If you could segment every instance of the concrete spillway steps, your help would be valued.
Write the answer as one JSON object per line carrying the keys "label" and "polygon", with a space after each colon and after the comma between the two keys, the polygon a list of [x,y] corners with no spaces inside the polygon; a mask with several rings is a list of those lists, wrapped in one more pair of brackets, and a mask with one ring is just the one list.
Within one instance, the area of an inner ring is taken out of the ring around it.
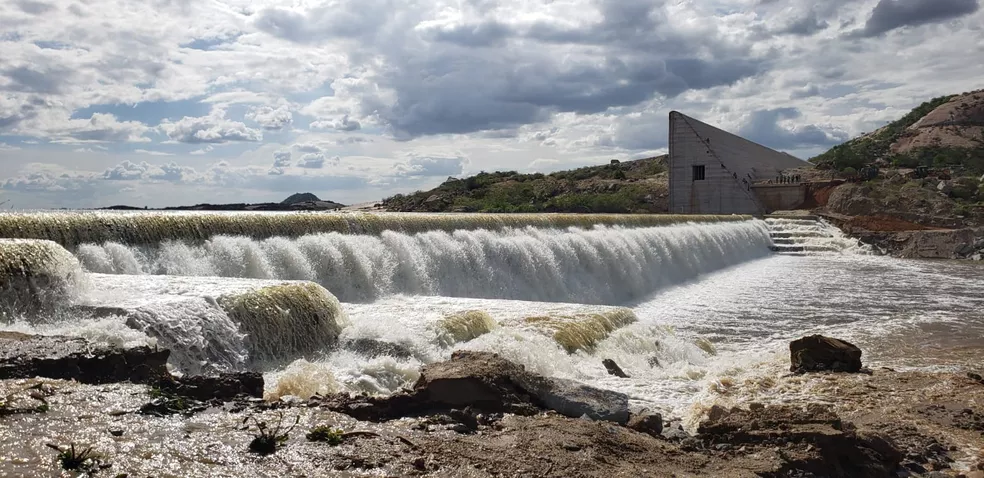
{"label": "concrete spillway steps", "polygon": [[766,217],[766,221],[773,244],[770,249],[780,254],[797,255],[815,255],[840,254],[853,247],[852,241],[844,236],[838,229],[825,223],[813,216],[792,218]]}

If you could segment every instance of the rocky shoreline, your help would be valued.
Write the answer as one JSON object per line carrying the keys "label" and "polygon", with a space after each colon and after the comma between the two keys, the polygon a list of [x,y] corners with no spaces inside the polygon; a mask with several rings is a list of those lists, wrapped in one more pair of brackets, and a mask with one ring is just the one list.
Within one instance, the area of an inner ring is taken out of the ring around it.
{"label": "rocky shoreline", "polygon": [[[863,369],[856,346],[816,335],[790,344],[791,374],[763,379],[764,385],[732,406],[711,406],[695,429],[665,420],[657,413],[629,409],[627,396],[569,381],[539,376],[492,353],[458,351],[449,360],[424,366],[418,381],[405,391],[386,397],[341,395],[262,401],[263,377],[254,373],[207,377],[172,377],[159,359],[168,352],[150,349],[80,348],[80,339],[2,334],[0,351],[17,345],[17,352],[0,358],[0,468],[15,476],[57,475],[61,471],[54,447],[96,476],[586,476],[716,476],[813,477],[984,476],[984,379],[974,374],[905,372]],[[81,365],[97,358],[115,373],[92,375]],[[809,399],[780,400],[780,390],[801,389]]]}
{"label": "rocky shoreline", "polygon": [[877,253],[899,258],[922,259],[949,259],[984,260],[984,227],[967,227],[950,229],[927,227],[886,216],[846,216],[832,213],[822,212],[817,214],[840,228],[844,233],[874,247]]}

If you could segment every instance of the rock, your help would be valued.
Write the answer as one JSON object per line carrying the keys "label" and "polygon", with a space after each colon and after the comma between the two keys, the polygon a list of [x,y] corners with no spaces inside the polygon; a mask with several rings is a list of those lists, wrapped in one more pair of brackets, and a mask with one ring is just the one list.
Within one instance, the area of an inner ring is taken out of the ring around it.
{"label": "rock", "polygon": [[261,373],[253,372],[243,372],[241,373],[228,373],[217,376],[192,376],[177,378],[171,378],[160,381],[157,386],[162,390],[174,395],[202,401],[206,401],[215,399],[226,401],[242,397],[263,397],[264,381]]}
{"label": "rock", "polygon": [[545,408],[550,409],[569,417],[579,417],[586,416],[594,420],[601,420],[615,422],[624,425],[629,419],[628,402],[628,396],[618,392],[596,388],[571,380],[552,378],[537,377],[533,385],[526,384],[529,390]]}
{"label": "rock", "polygon": [[634,414],[630,416],[626,426],[631,429],[648,434],[654,437],[661,437],[663,430],[663,425],[662,416],[657,413],[650,414],[646,413]]}
{"label": "rock", "polygon": [[[449,361],[425,366],[414,388],[418,393],[426,393],[430,401],[455,406],[477,406],[487,410],[490,404],[500,402],[505,398],[511,401],[524,400],[531,404],[555,411],[569,417],[580,417],[586,415],[592,419],[613,421],[624,424],[628,418],[628,397],[621,393],[594,388],[571,380],[546,378],[527,372],[523,366],[506,360],[495,354],[483,352],[459,351],[454,353]],[[501,405],[493,405],[490,411],[503,411]]]}
{"label": "rock", "polygon": [[877,206],[873,200],[869,197],[871,191],[871,187],[848,183],[836,187],[829,196],[827,208],[830,212],[851,216],[865,216],[870,215],[877,210]]}
{"label": "rock", "polygon": [[617,377],[624,378],[630,378],[617,364],[614,360],[610,359],[604,359],[602,362],[609,374]]}
{"label": "rock", "polygon": [[794,373],[801,373],[827,371],[856,373],[862,371],[862,364],[861,360],[862,352],[859,348],[845,341],[820,335],[813,335],[796,340],[790,343],[790,356],[791,364],[790,371]]}
{"label": "rock", "polygon": [[99,384],[130,381],[136,383],[155,383],[160,379],[169,377],[166,365],[170,352],[165,349],[158,349],[145,346],[125,348],[94,345],[82,338],[30,335],[12,332],[0,332],[0,379],[7,379],[40,377],[73,380],[89,384]]}
{"label": "rock", "polygon": [[337,396],[327,397],[323,405],[335,411],[347,414],[361,420],[379,421],[419,414],[433,414],[455,409],[471,408],[474,413],[512,413],[522,415],[531,415],[543,410],[552,410],[569,417],[587,417],[596,420],[605,420],[625,424],[628,419],[628,395],[612,391],[598,389],[570,380],[547,378],[530,373],[523,367],[492,353],[471,351],[455,351],[448,361],[429,364],[421,369],[420,376],[409,392],[382,398]]}
{"label": "rock", "polygon": [[407,346],[402,344],[387,342],[381,340],[368,338],[358,338],[345,341],[340,345],[344,350],[349,350],[365,357],[372,358],[383,356],[387,356],[399,359],[408,359],[414,357],[413,351]]}
{"label": "rock", "polygon": [[[879,435],[854,431],[853,425],[843,422],[829,408],[813,405],[805,408],[798,406],[772,406],[753,411],[734,408],[728,410],[722,409],[716,418],[709,418],[698,426],[698,438],[709,447],[717,450],[757,446],[770,443],[796,447],[799,443],[799,452],[787,454],[783,467],[788,470],[795,470],[806,473],[798,475],[784,474],[774,476],[830,476],[875,477],[892,476],[904,457],[891,441]],[[776,452],[783,453],[781,448],[775,447]],[[724,443],[728,447],[718,447]]]}

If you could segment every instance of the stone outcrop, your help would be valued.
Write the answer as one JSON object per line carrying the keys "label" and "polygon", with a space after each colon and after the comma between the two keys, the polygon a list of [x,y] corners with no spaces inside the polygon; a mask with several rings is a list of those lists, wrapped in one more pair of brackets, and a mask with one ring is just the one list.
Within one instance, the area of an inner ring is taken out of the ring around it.
{"label": "stone outcrop", "polygon": [[243,372],[241,373],[226,373],[215,376],[190,376],[175,378],[168,378],[160,381],[157,385],[161,390],[174,395],[202,401],[215,400],[230,400],[243,397],[263,398],[264,382],[262,374],[255,372]]}
{"label": "stone outcrop", "polygon": [[856,373],[862,371],[862,364],[861,360],[862,352],[859,348],[849,342],[820,335],[812,335],[790,342],[790,371],[794,373],[819,372],[823,371]]}
{"label": "stone outcrop", "polygon": [[524,367],[492,353],[467,351],[456,351],[448,361],[430,364],[423,367],[419,378],[410,391],[384,398],[332,396],[325,400],[325,406],[359,419],[378,421],[411,415],[418,415],[466,408],[489,413],[507,412],[522,415],[531,415],[548,409],[569,417],[585,417],[596,420],[604,420],[625,424],[629,417],[627,396],[621,393],[594,388],[575,381],[543,377],[526,371]]}
{"label": "stone outcrop", "polygon": [[719,450],[728,450],[745,446],[752,447],[758,446],[791,445],[785,452],[784,463],[776,473],[763,476],[813,476],[882,477],[893,476],[903,457],[891,440],[878,434],[857,432],[852,424],[844,422],[829,409],[812,403],[806,407],[790,406],[756,407],[753,411],[734,408],[729,410],[716,406],[710,410],[708,419],[698,426],[698,437],[704,447]]}
{"label": "stone outcrop", "polygon": [[166,366],[170,351],[143,346],[128,348],[111,347],[94,345],[81,338],[30,335],[12,332],[0,332],[0,379],[28,378],[39,377],[74,380],[84,383],[97,384],[129,381],[136,383],[154,383],[169,376]]}

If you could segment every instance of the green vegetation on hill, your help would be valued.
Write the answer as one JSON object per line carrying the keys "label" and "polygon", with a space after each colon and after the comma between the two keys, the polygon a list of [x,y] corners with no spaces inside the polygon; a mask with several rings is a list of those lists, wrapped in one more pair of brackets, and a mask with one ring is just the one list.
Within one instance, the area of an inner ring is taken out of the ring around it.
{"label": "green vegetation on hill", "polygon": [[941,96],[921,104],[899,119],[874,132],[848,141],[810,159],[818,168],[845,171],[858,170],[870,164],[912,168],[919,166],[954,169],[956,173],[984,174],[984,135],[978,131],[980,125],[972,118],[966,122],[958,120],[956,125],[934,126],[942,132],[933,136],[930,144],[920,144],[907,148],[899,146],[900,141],[920,135],[920,130],[911,127],[938,108],[943,107],[956,98],[960,98],[957,112],[980,109],[984,103],[980,91],[958,95]]}
{"label": "green vegetation on hill", "polygon": [[514,171],[482,173],[464,179],[450,178],[434,189],[405,195],[399,194],[384,200],[384,205],[389,211],[416,212],[495,212],[500,213],[521,212],[526,213],[539,212],[627,213],[667,212],[666,196],[667,182],[664,156],[556,172],[549,174],[521,174]]}
{"label": "green vegetation on hill", "polygon": [[836,146],[822,154],[809,160],[821,168],[829,168],[841,170],[849,167],[859,169],[879,159],[896,160],[908,160],[901,158],[893,158],[890,151],[890,146],[901,137],[904,131],[934,109],[952,99],[954,95],[938,97],[923,103],[901,118],[870,134],[853,139]]}

